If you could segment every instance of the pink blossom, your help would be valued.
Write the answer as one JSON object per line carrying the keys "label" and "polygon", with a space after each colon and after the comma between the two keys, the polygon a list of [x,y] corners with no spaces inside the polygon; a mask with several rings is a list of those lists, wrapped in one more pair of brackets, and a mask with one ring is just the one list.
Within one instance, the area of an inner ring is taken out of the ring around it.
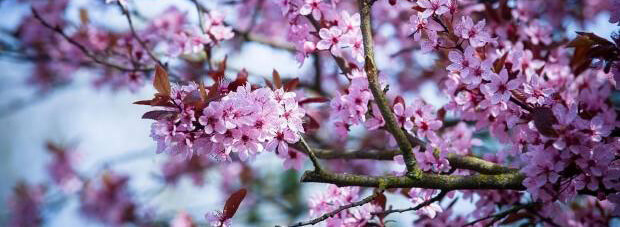
{"label": "pink blossom", "polygon": [[511,90],[516,90],[522,82],[516,79],[508,81],[508,73],[506,69],[503,69],[498,76],[497,74],[491,78],[491,83],[485,84],[483,87],[483,91],[490,99],[492,104],[496,104],[500,102],[508,102],[511,96]]}
{"label": "pink blossom", "polygon": [[177,213],[177,214],[174,219],[170,222],[170,226],[173,227],[192,227],[195,225],[190,215],[186,212],[182,212],[184,211]]}
{"label": "pink blossom", "polygon": [[203,115],[199,118],[199,122],[204,126],[205,133],[210,134],[215,132],[221,134],[223,134],[226,130],[226,125],[222,118],[223,112],[220,103],[212,102],[208,107],[203,110]]}
{"label": "pink blossom", "polygon": [[226,227],[232,227],[232,220],[229,218],[225,218],[223,213],[219,211],[215,211],[205,214],[205,218],[207,221],[211,226]]}
{"label": "pink blossom", "polygon": [[340,50],[342,43],[340,42],[344,39],[342,39],[342,34],[343,34],[341,29],[335,26],[332,27],[328,29],[326,28],[321,28],[319,32],[319,37],[320,35],[321,39],[317,44],[317,46],[316,46],[318,50],[327,50],[329,49],[331,53],[335,56],[340,56]]}
{"label": "pink blossom", "polygon": [[436,22],[423,17],[418,14],[414,14],[409,18],[410,26],[410,31],[411,35],[413,35],[415,41],[419,41],[423,31],[427,32],[430,31],[442,31],[443,27]]}
{"label": "pink blossom", "polygon": [[420,15],[423,18],[427,18],[431,16],[432,15],[441,15],[449,11],[448,7],[446,5],[448,1],[449,0],[419,0],[421,1],[417,1],[418,6],[425,9]]}
{"label": "pink blossom", "polygon": [[326,9],[327,9],[328,5],[327,5],[320,0],[305,0],[305,4],[301,6],[300,11],[299,11],[301,15],[308,15],[312,14],[313,18],[317,20],[321,20],[322,11]]}
{"label": "pink blossom", "polygon": [[450,60],[453,63],[446,68],[446,69],[452,72],[459,72],[460,78],[468,78],[470,74],[470,67],[481,61],[476,57],[475,50],[470,46],[465,49],[465,51],[462,55],[459,51],[450,51],[448,55]]}
{"label": "pink blossom", "polygon": [[470,16],[464,16],[459,24],[456,25],[455,30],[456,34],[465,39],[469,40],[469,43],[474,47],[479,47],[483,46],[487,43],[492,41],[492,40],[489,34],[485,29],[486,20],[477,21],[479,22],[475,24],[474,23]]}
{"label": "pink blossom", "polygon": [[411,107],[406,108],[404,103],[398,102],[393,107],[395,117],[400,126],[404,128],[405,130],[410,131],[412,130],[414,125],[412,119],[414,113],[414,109]]}
{"label": "pink blossom", "polygon": [[258,139],[259,135],[259,131],[255,129],[248,127],[241,127],[243,128],[234,129],[232,130],[233,138],[236,140],[232,144],[232,152],[238,153],[240,160],[244,161],[252,157],[257,153],[261,152],[263,150],[263,146]]}
{"label": "pink blossom", "polygon": [[550,25],[542,23],[541,21],[538,20],[532,21],[528,27],[524,29],[525,34],[529,37],[532,43],[536,45],[541,44],[549,45],[551,42],[551,36],[552,28]]}

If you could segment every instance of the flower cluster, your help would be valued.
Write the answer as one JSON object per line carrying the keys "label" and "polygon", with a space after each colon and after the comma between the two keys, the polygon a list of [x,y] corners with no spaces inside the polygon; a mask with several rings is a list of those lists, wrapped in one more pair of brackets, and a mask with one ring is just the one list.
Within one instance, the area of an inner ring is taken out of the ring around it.
{"label": "flower cluster", "polygon": [[112,225],[120,225],[134,222],[136,218],[136,205],[129,195],[127,187],[128,177],[115,174],[110,172],[102,176],[99,182],[91,182],[86,185],[82,193],[82,197],[81,210],[88,216],[96,219],[104,223]]}
{"label": "flower cluster", "polygon": [[[224,16],[217,11],[212,11],[205,15],[203,20],[201,23],[202,28],[197,28],[185,29],[172,35],[172,43],[169,48],[169,54],[176,56],[180,54],[193,54],[202,52],[209,46],[217,45],[219,42],[233,38],[234,34],[231,27],[224,25]],[[166,30],[169,28],[162,28]]]}
{"label": "flower cluster", "polygon": [[[540,21],[534,21],[517,32],[487,29],[484,19],[476,23],[468,16],[462,16],[460,21],[446,20],[448,12],[443,6],[446,1],[432,1],[418,4],[425,10],[412,17],[412,23],[417,32],[434,33],[438,28],[419,18],[428,18],[427,14],[432,15],[434,21],[448,27],[453,26],[454,30],[439,33],[447,43],[433,47],[450,49],[448,56],[451,63],[447,68],[449,80],[445,82],[444,91],[451,100],[445,108],[452,111],[465,120],[476,121],[476,129],[488,128],[492,136],[510,147],[501,157],[516,157],[516,163],[522,163],[522,171],[527,177],[524,184],[535,198],[543,201],[570,200],[581,190],[595,191],[606,190],[617,190],[617,180],[620,176],[615,171],[619,167],[614,157],[618,155],[617,140],[609,137],[612,129],[617,125],[616,113],[610,105],[604,102],[610,94],[611,85],[603,72],[596,70],[572,72],[566,64],[568,60],[561,50],[548,53],[553,57],[541,58],[541,50],[525,46],[526,41],[536,45],[552,45],[550,26]],[[414,125],[407,119],[409,110],[403,106],[394,106],[395,113],[405,117],[401,122],[403,128],[408,129]],[[422,168],[432,168],[435,163],[424,160],[433,160],[433,153],[424,154],[415,153]],[[435,141],[436,136],[420,131],[419,124],[417,135]],[[427,35],[426,42],[436,42],[433,35]],[[449,39],[451,35],[459,40]],[[492,33],[496,38],[490,38]]]}
{"label": "flower cluster", "polygon": [[[159,120],[152,125],[151,137],[158,142],[158,152],[166,152],[187,158],[191,158],[195,154],[209,156],[219,161],[230,160],[230,154],[235,153],[242,161],[252,158],[257,154],[263,151],[273,151],[284,157],[297,160],[300,156],[294,151],[289,151],[288,144],[294,143],[299,140],[299,133],[303,133],[304,129],[302,125],[305,112],[298,104],[295,93],[285,91],[281,88],[274,91],[269,88],[252,89],[250,85],[238,86],[236,90],[228,93],[219,100],[209,102],[201,111],[195,102],[200,102],[198,87],[195,83],[182,86],[173,85],[171,95],[171,107],[164,107],[166,116],[160,116]],[[293,165],[298,167],[299,163]]]}
{"label": "flower cluster", "polygon": [[[290,27],[288,36],[290,41],[296,44],[298,55],[298,60],[302,63],[309,53],[317,51],[329,50],[332,55],[340,57],[345,57],[345,55],[358,62],[364,62],[362,35],[360,31],[360,17],[359,13],[351,14],[346,11],[338,11],[334,8],[335,4],[329,4],[321,0],[287,0],[279,2],[279,6],[287,10],[283,10],[284,16],[288,19]],[[318,33],[318,39],[310,34],[312,25],[305,21],[309,20],[314,21],[319,20],[323,21],[328,20],[333,21],[333,23],[316,24],[320,27],[313,27]],[[307,20],[301,19],[305,16]]]}
{"label": "flower cluster", "polygon": [[15,186],[13,195],[8,199],[8,208],[11,214],[10,219],[9,226],[39,226],[42,224],[41,207],[43,202],[45,189],[41,186],[35,185],[35,186],[26,184],[22,182]]}

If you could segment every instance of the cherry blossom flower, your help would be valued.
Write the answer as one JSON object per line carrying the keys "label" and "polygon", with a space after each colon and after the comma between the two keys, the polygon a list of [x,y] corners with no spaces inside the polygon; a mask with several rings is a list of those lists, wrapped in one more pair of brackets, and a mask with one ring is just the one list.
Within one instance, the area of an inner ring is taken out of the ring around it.
{"label": "cherry blossom flower", "polygon": [[411,107],[406,108],[404,103],[399,102],[395,104],[393,108],[396,119],[400,126],[404,128],[405,130],[410,131],[412,130],[414,125],[412,119],[414,113],[414,109]]}
{"label": "cherry blossom flower", "polygon": [[232,227],[232,220],[229,218],[225,218],[223,213],[219,211],[215,211],[205,214],[205,218],[207,221],[211,226],[228,227]]}
{"label": "cherry blossom flower", "polygon": [[462,55],[459,51],[450,51],[448,56],[452,64],[447,67],[446,69],[452,72],[459,72],[460,78],[469,78],[470,72],[470,67],[474,64],[480,61],[476,56],[475,50],[470,46],[465,49],[465,51]]}
{"label": "cherry blossom flower", "polygon": [[342,35],[342,31],[339,27],[334,26],[330,28],[329,29],[325,28],[320,29],[319,34],[321,38],[321,39],[317,44],[316,46],[318,50],[327,50],[329,49],[331,53],[335,56],[340,56],[340,49],[342,44],[341,42],[343,39]]}
{"label": "cherry blossom flower", "polygon": [[170,226],[173,227],[191,227],[195,225],[190,215],[186,212],[182,212],[184,211],[177,213],[177,214],[174,219],[170,222]]}
{"label": "cherry blossom flower", "polygon": [[247,127],[236,129],[232,129],[233,137],[235,140],[232,144],[232,151],[238,153],[240,160],[244,161],[252,157],[257,153],[261,152],[263,150],[263,146],[258,139],[259,135],[259,131],[255,129]]}
{"label": "cherry blossom flower", "polygon": [[305,4],[301,6],[300,11],[299,11],[301,15],[308,15],[312,14],[313,18],[317,20],[321,20],[322,11],[326,9],[327,5],[321,0],[305,0]]}
{"label": "cherry blossom flower", "polygon": [[420,15],[421,18],[427,18],[431,16],[432,15],[441,15],[449,11],[448,7],[446,5],[448,1],[449,0],[419,0],[421,1],[417,1],[418,6],[425,9]]}
{"label": "cherry blossom flower", "polygon": [[469,40],[469,43],[474,47],[479,47],[483,46],[487,43],[492,41],[492,40],[489,34],[485,29],[486,20],[477,21],[479,22],[475,24],[474,23],[470,16],[464,16],[459,24],[455,28],[455,32],[462,38]]}
{"label": "cherry blossom flower", "polygon": [[413,35],[415,41],[419,41],[423,32],[432,31],[442,31],[443,29],[440,24],[432,20],[428,20],[428,19],[423,17],[418,14],[414,14],[409,18],[410,26],[410,34]]}
{"label": "cherry blossom flower", "polygon": [[226,130],[226,125],[222,118],[223,112],[221,108],[220,103],[214,102],[207,107],[203,111],[203,115],[199,118],[199,122],[204,126],[204,130],[206,134],[216,133],[223,134]]}
{"label": "cherry blossom flower", "polygon": [[543,23],[538,20],[534,20],[536,21],[531,22],[529,26],[528,27],[524,29],[525,34],[530,37],[531,42],[536,45],[541,44],[549,45],[552,42],[551,37],[552,28],[550,25],[546,24]]}
{"label": "cherry blossom flower", "polygon": [[515,90],[520,86],[521,82],[520,80],[516,79],[508,81],[508,73],[506,69],[503,69],[500,74],[492,77],[491,83],[483,85],[483,91],[490,99],[492,104],[496,104],[500,102],[508,102],[511,96],[511,90]]}
{"label": "cherry blossom flower", "polygon": [[532,76],[532,77],[529,83],[524,83],[524,92],[529,95],[526,102],[537,105],[543,105],[548,103],[551,95],[555,92],[553,88],[549,88],[543,87],[544,83],[543,79],[538,76]]}

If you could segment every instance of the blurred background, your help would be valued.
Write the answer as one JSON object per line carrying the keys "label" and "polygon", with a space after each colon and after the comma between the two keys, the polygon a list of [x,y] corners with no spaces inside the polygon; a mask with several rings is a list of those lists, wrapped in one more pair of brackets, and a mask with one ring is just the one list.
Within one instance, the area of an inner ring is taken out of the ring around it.
{"label": "blurred background", "polygon": [[[127,175],[131,178],[129,188],[134,198],[155,216],[172,218],[177,212],[185,211],[191,214],[196,221],[204,222],[204,213],[222,208],[227,195],[222,195],[214,182],[221,181],[222,174],[218,171],[210,171],[204,175],[204,186],[196,186],[189,177],[183,178],[175,185],[165,185],[162,180],[161,166],[165,161],[165,155],[155,155],[155,142],[149,137],[151,120],[139,119],[150,107],[130,104],[135,101],[151,98],[155,90],[148,84],[133,93],[125,89],[116,91],[104,88],[97,89],[92,86],[93,78],[89,71],[78,71],[71,82],[58,87],[48,92],[40,92],[25,81],[34,67],[28,63],[1,56],[0,62],[0,162],[0,227],[9,219],[7,201],[16,182],[24,181],[31,185],[50,181],[47,169],[51,156],[45,144],[49,142],[71,148],[76,155],[75,166],[79,172],[92,177],[109,170]],[[291,217],[300,220],[307,215],[304,205],[310,195],[324,189],[326,185],[310,184],[299,185],[300,171],[282,171],[282,161],[271,154],[263,154],[251,164],[255,175],[263,179],[260,185],[249,186],[250,195],[246,200],[275,200],[263,203],[259,209],[249,209],[242,205],[235,219],[235,225],[269,225],[289,223]],[[256,43],[248,43],[236,54],[229,56],[229,65],[238,68],[246,67],[250,74],[269,76],[275,67],[285,77],[299,77],[308,79],[312,72],[312,58],[300,67],[292,53],[273,49]],[[102,225],[79,215],[79,206],[75,197],[63,197],[62,192],[56,191],[44,199],[54,203],[44,211],[45,226],[91,226]],[[14,30],[22,17],[30,11],[29,4],[20,1],[0,0],[0,31]],[[188,13],[190,18],[197,20],[195,8],[189,1],[174,1],[132,0],[132,6],[148,17],[159,14],[171,4]],[[97,10],[93,18],[105,18],[106,25],[119,30],[127,29],[126,21],[114,6],[107,10]],[[615,27],[608,23],[609,15],[601,15],[594,23],[586,25],[586,30],[608,38]],[[71,2],[66,17],[73,21],[79,21],[79,8],[106,7],[101,4],[92,4],[93,0],[76,0]],[[422,94],[427,100],[439,107],[443,102],[435,86],[425,86]],[[399,221],[393,226],[403,226],[415,217],[411,214],[398,214],[391,217]],[[459,202],[456,209],[460,212],[466,212],[475,208],[471,204]],[[408,207],[406,200],[389,198],[390,203],[396,207]],[[414,53],[421,63],[432,61],[432,56]],[[223,49],[213,54],[215,59],[222,59],[227,50]],[[380,54],[379,65],[387,65],[391,61]],[[261,189],[261,197],[252,196],[252,187]],[[287,192],[297,198],[284,200],[278,198]],[[578,30],[576,26],[567,21],[568,29]],[[207,6],[211,1],[203,1]],[[310,168],[309,162],[304,169]]]}

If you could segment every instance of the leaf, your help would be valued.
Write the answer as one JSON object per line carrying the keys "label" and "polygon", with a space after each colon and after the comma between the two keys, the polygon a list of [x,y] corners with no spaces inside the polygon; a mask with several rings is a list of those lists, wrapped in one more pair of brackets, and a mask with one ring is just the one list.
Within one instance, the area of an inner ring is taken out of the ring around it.
{"label": "leaf", "polygon": [[299,105],[303,105],[309,103],[321,103],[328,102],[329,100],[328,98],[324,97],[314,97],[312,98],[307,98],[299,102]]}
{"label": "leaf", "polygon": [[172,107],[176,107],[171,101],[170,97],[168,96],[164,96],[160,94],[156,94],[154,98],[150,100],[142,100],[134,102],[133,104],[142,105],[159,106]]}
{"label": "leaf", "polygon": [[208,73],[215,82],[221,84],[221,82],[225,76],[225,72],[227,67],[227,56],[217,65],[217,69],[209,72],[210,73]]}
{"label": "leaf", "polygon": [[284,90],[287,91],[291,91],[297,88],[297,87],[299,83],[299,79],[297,78],[294,79],[289,81],[284,85]]}
{"label": "leaf", "polygon": [[171,91],[171,86],[169,81],[168,74],[165,70],[165,69],[158,65],[156,65],[154,82],[153,83],[154,88],[161,94],[164,95],[169,96]]}
{"label": "leaf", "polygon": [[527,219],[531,218],[531,215],[526,213],[520,212],[522,213],[513,213],[509,215],[499,224],[504,225],[505,225],[517,222],[523,219]]}
{"label": "leaf", "polygon": [[308,132],[314,131],[318,129],[320,126],[319,122],[315,120],[312,116],[308,115],[305,116],[309,119],[306,121],[304,121],[304,123],[302,125],[305,131]]}
{"label": "leaf", "polygon": [[199,92],[201,100],[204,102],[207,100],[208,96],[208,95],[205,88],[204,84],[201,80],[199,84]]}
{"label": "leaf", "polygon": [[153,110],[155,111],[150,111],[143,114],[142,119],[146,119],[159,120],[173,117],[178,113],[174,111],[158,110]]}
{"label": "leaf", "polygon": [[[385,211],[387,199],[385,195],[382,192],[375,197],[371,203],[381,208],[381,211]],[[388,215],[386,214],[381,214],[377,215],[381,221],[382,223],[383,221],[383,219]]]}
{"label": "leaf", "polygon": [[282,84],[280,75],[277,70],[274,69],[272,75],[273,80],[273,84],[274,84],[276,89],[278,89],[282,87]]}
{"label": "leaf", "polygon": [[614,45],[612,42],[593,33],[587,32],[576,32],[578,35],[586,37],[594,42],[599,45]]}
{"label": "leaf", "polygon": [[83,25],[88,25],[89,23],[89,17],[88,10],[85,8],[80,8],[79,11],[79,17],[82,24]]}
{"label": "leaf", "polygon": [[493,69],[495,73],[499,73],[504,66],[505,63],[508,55],[508,52],[506,52],[503,56],[495,61],[493,65]]}
{"label": "leaf", "polygon": [[236,91],[237,87],[245,85],[247,83],[247,79],[248,75],[246,70],[244,69],[242,69],[238,74],[236,79],[229,84],[227,88],[230,91]]}
{"label": "leaf", "polygon": [[555,118],[551,109],[547,107],[534,107],[531,112],[531,116],[534,121],[534,124],[538,131],[542,134],[549,137],[557,137],[557,133],[552,127],[558,120]]}
{"label": "leaf", "polygon": [[241,203],[245,197],[247,193],[247,189],[240,189],[240,190],[234,193],[228,198],[224,207],[223,214],[223,220],[226,220],[232,218],[236,212]]}
{"label": "leaf", "polygon": [[381,193],[377,195],[371,203],[378,206],[382,208],[382,210],[385,210],[386,204],[386,200],[387,202],[386,196],[382,193]]}
{"label": "leaf", "polygon": [[512,15],[510,7],[508,5],[508,0],[500,0],[499,7],[499,9],[501,13],[502,17],[504,20],[509,21],[512,19]]}

